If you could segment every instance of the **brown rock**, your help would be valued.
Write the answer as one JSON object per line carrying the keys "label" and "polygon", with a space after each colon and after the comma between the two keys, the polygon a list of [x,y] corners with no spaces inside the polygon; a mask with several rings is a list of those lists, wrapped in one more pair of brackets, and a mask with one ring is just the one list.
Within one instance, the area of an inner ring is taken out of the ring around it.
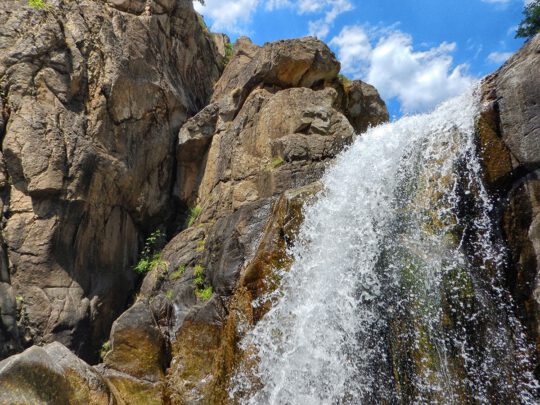
{"label": "brown rock", "polygon": [[136,285],[136,275],[131,270],[145,235],[162,223],[169,223],[172,231],[181,212],[171,191],[175,175],[175,145],[178,131],[185,120],[206,106],[221,69],[217,52],[209,34],[202,27],[190,1],[157,0],[57,1],[44,11],[26,7],[24,2],[7,0],[0,3],[0,129],[3,156],[0,160],[0,187],[7,187],[2,232],[9,261],[10,283],[16,295],[22,297],[22,313],[26,314],[21,328],[33,343],[60,341],[88,360],[96,360],[99,346],[109,332],[112,322],[124,309]]}
{"label": "brown rock", "polygon": [[115,403],[114,398],[105,381],[94,369],[79,359],[64,346],[56,342],[42,347],[32,347],[22,353],[0,362],[0,403],[11,404],[80,404],[93,404],[98,405]]}

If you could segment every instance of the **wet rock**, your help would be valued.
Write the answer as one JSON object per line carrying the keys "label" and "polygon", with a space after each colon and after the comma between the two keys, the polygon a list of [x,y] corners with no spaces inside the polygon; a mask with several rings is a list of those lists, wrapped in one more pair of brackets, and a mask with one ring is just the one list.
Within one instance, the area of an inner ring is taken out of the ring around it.
{"label": "wet rock", "polygon": [[482,90],[483,109],[479,124],[479,135],[488,185],[494,190],[498,198],[497,210],[510,251],[510,263],[507,274],[508,283],[518,306],[518,313],[527,326],[531,340],[535,341],[540,355],[540,226],[539,222],[540,202],[539,170],[540,164],[540,75],[537,70],[540,63],[540,35],[532,39],[499,70],[484,80]]}

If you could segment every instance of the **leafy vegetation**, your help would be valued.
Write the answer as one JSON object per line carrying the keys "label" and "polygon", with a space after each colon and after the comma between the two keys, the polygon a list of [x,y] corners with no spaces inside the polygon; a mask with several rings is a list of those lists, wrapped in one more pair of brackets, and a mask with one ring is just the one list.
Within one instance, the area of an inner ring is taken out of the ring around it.
{"label": "leafy vegetation", "polygon": [[35,9],[42,10],[46,9],[50,6],[43,0],[28,0],[28,6],[29,6]]}
{"label": "leafy vegetation", "polygon": [[111,351],[111,346],[110,341],[105,341],[107,342],[104,342],[100,350],[100,359],[103,360],[107,354]]}
{"label": "leafy vegetation", "polygon": [[213,292],[212,286],[207,285],[206,278],[204,274],[205,268],[198,263],[193,270],[195,278],[194,280],[195,288],[195,295],[200,299],[204,301],[208,300],[212,296]]}
{"label": "leafy vegetation", "polygon": [[204,252],[205,248],[206,239],[202,239],[202,240],[197,241],[197,246],[196,251],[200,253],[203,252]]}
{"label": "leafy vegetation", "polygon": [[160,270],[165,271],[168,263],[161,259],[159,251],[165,243],[165,236],[159,229],[150,235],[146,240],[144,247],[140,255],[139,262],[134,266],[134,271],[139,274],[145,274],[154,270]]}
{"label": "leafy vegetation", "polygon": [[211,298],[212,294],[213,294],[213,290],[211,286],[208,286],[208,287],[201,289],[196,289],[195,292],[196,296],[204,301],[206,301]]}
{"label": "leafy vegetation", "polygon": [[170,301],[174,298],[174,294],[173,290],[168,290],[165,295],[166,299]]}
{"label": "leafy vegetation", "polygon": [[338,78],[342,83],[343,85],[347,86],[350,82],[350,81],[347,77],[342,74],[338,74]]}
{"label": "leafy vegetation", "polygon": [[227,66],[232,58],[232,57],[234,53],[234,47],[232,43],[228,42],[225,43],[225,48],[224,65]]}
{"label": "leafy vegetation", "polygon": [[516,38],[531,38],[540,32],[540,0],[535,0],[529,4],[525,6],[523,13],[525,17],[518,27],[516,34]]}
{"label": "leafy vegetation", "polygon": [[198,205],[196,206],[191,208],[189,213],[188,222],[187,226],[188,228],[192,226],[198,218],[202,212],[202,208]]}
{"label": "leafy vegetation", "polygon": [[274,169],[282,165],[284,162],[283,158],[282,158],[278,156],[278,157],[273,158],[272,162],[271,163],[272,168],[274,168]]}
{"label": "leafy vegetation", "polygon": [[186,268],[184,265],[179,265],[181,266],[178,266],[177,270],[176,270],[170,274],[169,278],[172,280],[176,280],[183,276],[185,272]]}

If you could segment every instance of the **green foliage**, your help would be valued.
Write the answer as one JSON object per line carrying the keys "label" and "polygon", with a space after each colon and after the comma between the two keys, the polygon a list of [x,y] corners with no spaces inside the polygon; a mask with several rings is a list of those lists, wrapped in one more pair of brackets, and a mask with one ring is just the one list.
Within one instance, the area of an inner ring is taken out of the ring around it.
{"label": "green foliage", "polygon": [[204,269],[205,268],[198,264],[194,267],[194,273],[195,279],[194,281],[196,286],[199,288],[203,286],[205,282]]}
{"label": "green foliage", "polygon": [[111,350],[111,346],[110,341],[105,341],[107,342],[104,342],[100,350],[100,357],[102,361]]}
{"label": "green foliage", "polygon": [[20,295],[17,295],[16,298],[15,297],[17,303],[21,303],[24,302],[24,297]]}
{"label": "green foliage", "polygon": [[213,290],[211,286],[208,286],[208,287],[201,289],[196,289],[195,292],[196,296],[204,301],[206,301],[211,298],[212,294],[213,294]]}
{"label": "green foliage", "polygon": [[227,66],[232,58],[232,57],[234,53],[234,46],[232,43],[228,42],[226,42],[225,45],[225,51],[224,62],[224,66]]}
{"label": "green foliage", "polygon": [[523,12],[524,18],[518,27],[516,34],[516,38],[531,38],[540,32],[540,0],[536,0],[526,6]]}
{"label": "green foliage", "polygon": [[273,159],[271,163],[272,168],[274,168],[274,169],[282,165],[284,162],[283,158],[278,156],[278,157],[273,158]]}
{"label": "green foliage", "polygon": [[202,240],[197,241],[197,246],[196,251],[200,253],[205,251],[205,246],[206,240],[204,239]]}
{"label": "green foliage", "polygon": [[342,74],[338,74],[338,78],[342,83],[342,84],[346,86],[347,85],[351,82],[350,81],[347,77]]}
{"label": "green foliage", "polygon": [[165,244],[165,236],[159,229],[150,235],[146,240],[144,247],[140,255],[139,262],[134,266],[134,271],[139,274],[145,274],[154,270],[159,270],[166,271],[167,263],[163,260],[158,252]]}
{"label": "green foliage", "polygon": [[195,288],[195,293],[196,297],[204,301],[208,300],[212,296],[213,292],[212,286],[207,285],[206,278],[204,274],[205,268],[198,263],[193,270],[195,278],[194,280]]}
{"label": "green foliage", "polygon": [[28,6],[29,6],[35,9],[42,10],[46,9],[50,6],[43,0],[28,0]]}
{"label": "green foliage", "polygon": [[176,270],[170,274],[170,279],[172,280],[176,280],[183,276],[185,272],[186,268],[184,265],[179,265],[181,266],[178,266],[177,270]]}
{"label": "green foliage", "polygon": [[[205,22],[203,16],[199,14],[197,14],[198,22],[200,26],[203,31],[203,32],[208,33],[209,31],[208,27]],[[202,1],[201,4],[204,4]]]}
{"label": "green foliage", "polygon": [[188,222],[187,226],[188,228],[192,226],[198,218],[202,212],[202,208],[198,205],[196,206],[191,208],[189,213]]}
{"label": "green foliage", "polygon": [[168,290],[165,295],[165,296],[170,302],[173,299],[174,295],[174,294],[173,290]]}

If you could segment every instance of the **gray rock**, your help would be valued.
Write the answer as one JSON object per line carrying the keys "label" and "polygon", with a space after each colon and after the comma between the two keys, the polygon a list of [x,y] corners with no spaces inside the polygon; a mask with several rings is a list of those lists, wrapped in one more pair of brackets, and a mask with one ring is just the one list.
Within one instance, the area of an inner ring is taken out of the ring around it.
{"label": "gray rock", "polygon": [[46,11],[27,7],[24,2],[7,0],[0,3],[0,66],[2,158],[0,168],[0,187],[7,187],[2,232],[9,261],[10,283],[16,295],[22,297],[24,320],[21,328],[33,343],[60,341],[88,360],[96,361],[99,347],[108,334],[113,321],[124,309],[136,285],[136,276],[132,270],[144,237],[162,223],[174,225],[176,217],[182,214],[172,191],[175,174],[176,137],[182,124],[207,104],[221,69],[217,51],[211,37],[201,25],[190,0],[160,0],[54,1]]}

